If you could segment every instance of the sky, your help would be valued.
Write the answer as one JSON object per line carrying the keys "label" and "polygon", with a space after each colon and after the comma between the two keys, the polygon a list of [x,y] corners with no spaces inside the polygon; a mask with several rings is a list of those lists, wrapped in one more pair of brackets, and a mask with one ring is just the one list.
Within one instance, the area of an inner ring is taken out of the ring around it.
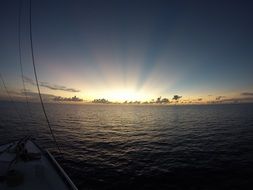
{"label": "sky", "polygon": [[[88,101],[100,98],[104,98],[113,101],[147,101],[162,96],[170,99],[175,95],[180,95],[185,102],[200,101],[219,101],[240,100],[253,101],[253,10],[253,1],[214,1],[187,1],[137,0],[133,1],[127,0],[104,1],[92,0],[32,0],[32,16],[35,60],[42,93],[50,97],[59,96],[66,98],[75,96]],[[18,20],[19,0],[2,0],[0,8],[0,62],[1,68],[0,72],[5,81],[9,91],[13,96],[22,97],[23,93],[18,54]],[[28,1],[24,0],[22,5],[21,32],[22,61],[25,78],[25,84],[31,95],[36,93],[29,43]],[[1,83],[0,98],[5,96],[3,85]]]}

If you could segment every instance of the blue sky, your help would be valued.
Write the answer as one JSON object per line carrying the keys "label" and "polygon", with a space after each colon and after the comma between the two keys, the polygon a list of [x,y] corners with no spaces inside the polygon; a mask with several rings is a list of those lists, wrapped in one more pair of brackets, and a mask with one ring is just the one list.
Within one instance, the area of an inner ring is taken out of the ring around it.
{"label": "blue sky", "polygon": [[[77,89],[81,92],[69,92],[45,88],[41,89],[44,93],[62,96],[71,96],[76,95],[84,99],[105,98],[120,101],[127,99],[146,100],[159,96],[170,97],[175,94],[179,94],[186,98],[206,97],[211,94],[215,97],[222,95],[231,98],[239,97],[242,92],[253,92],[252,62],[253,58],[253,23],[252,2],[242,1],[134,1],[119,0],[115,1],[47,0],[33,0],[33,26],[36,62],[40,81],[55,85],[60,85],[70,88]],[[18,59],[17,23],[18,7],[19,1],[6,1],[2,2],[0,14],[1,33],[0,37],[1,41],[0,48],[1,74],[5,77],[10,89],[17,90],[21,87]],[[33,79],[28,37],[28,3],[24,2],[22,9],[22,59],[26,76]],[[28,83],[29,89],[34,90]]]}

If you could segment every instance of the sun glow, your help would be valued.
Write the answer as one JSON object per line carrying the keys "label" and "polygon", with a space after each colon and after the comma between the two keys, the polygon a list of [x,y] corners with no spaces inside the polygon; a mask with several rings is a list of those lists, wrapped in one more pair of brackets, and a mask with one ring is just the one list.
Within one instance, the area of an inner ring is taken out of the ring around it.
{"label": "sun glow", "polygon": [[144,95],[146,94],[130,89],[116,89],[118,90],[113,90],[105,94],[105,97],[108,97],[109,100],[120,101],[118,102],[129,101],[139,101],[144,100],[148,97]]}

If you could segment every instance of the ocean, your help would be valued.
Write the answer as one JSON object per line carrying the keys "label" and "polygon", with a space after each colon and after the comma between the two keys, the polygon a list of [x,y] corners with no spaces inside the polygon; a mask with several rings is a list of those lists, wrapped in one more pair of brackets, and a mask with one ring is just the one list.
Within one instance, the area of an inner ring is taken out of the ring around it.
{"label": "ocean", "polygon": [[253,189],[253,104],[215,105],[176,105],[172,106],[136,105],[81,105],[59,104],[46,104],[46,109],[54,132],[62,151],[62,158],[58,153],[47,126],[40,105],[36,103],[31,103],[28,110],[25,103],[16,103],[16,108],[8,102],[0,102],[0,144],[31,134],[41,146],[49,149],[79,189],[132,189],[168,189],[173,190],[188,189],[192,190],[219,189]]}

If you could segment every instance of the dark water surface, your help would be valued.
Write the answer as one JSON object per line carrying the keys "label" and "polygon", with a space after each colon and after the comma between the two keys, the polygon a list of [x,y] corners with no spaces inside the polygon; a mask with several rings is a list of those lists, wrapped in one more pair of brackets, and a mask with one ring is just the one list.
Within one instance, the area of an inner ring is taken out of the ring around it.
{"label": "dark water surface", "polygon": [[22,125],[11,104],[6,102],[0,102],[0,140],[1,144],[28,134],[36,137],[37,141],[42,147],[50,149],[60,163],[80,189],[201,189],[253,189],[253,104],[192,106],[131,106],[109,105],[77,105],[47,104],[46,108],[54,130],[64,155],[64,159],[60,158],[52,141],[39,104],[30,104],[32,118],[29,117],[25,104],[17,103],[18,110],[24,121]]}

